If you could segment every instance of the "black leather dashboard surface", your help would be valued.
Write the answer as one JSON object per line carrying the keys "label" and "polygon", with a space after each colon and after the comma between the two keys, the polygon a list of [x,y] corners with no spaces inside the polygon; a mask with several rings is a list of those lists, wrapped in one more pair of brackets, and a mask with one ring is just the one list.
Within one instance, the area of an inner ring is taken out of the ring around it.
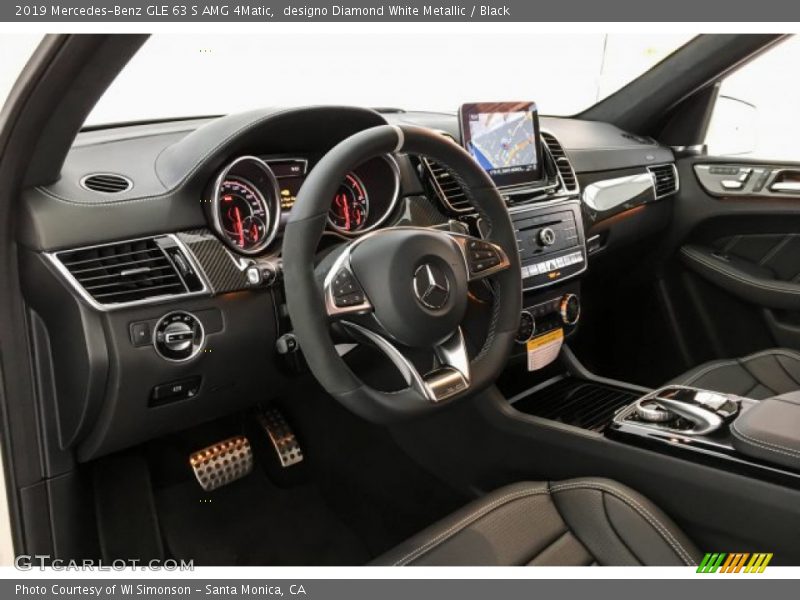
{"label": "black leather dashboard surface", "polygon": [[[199,228],[206,225],[201,203],[210,181],[224,163],[241,154],[255,154],[311,152],[321,154],[352,133],[383,123],[407,123],[434,128],[458,137],[456,114],[405,112],[380,114],[370,109],[350,107],[309,107],[293,109],[265,109],[213,119],[182,121],[90,131],[79,134],[65,162],[60,179],[50,185],[24,190],[19,221],[18,241],[31,249],[50,251],[160,233]],[[648,139],[631,135],[609,124],[574,119],[542,117],[542,129],[557,136],[578,174],[672,162],[672,151]],[[79,184],[86,175],[105,172],[123,175],[132,181],[131,189],[112,195],[87,190]],[[418,181],[410,187],[418,189]]]}

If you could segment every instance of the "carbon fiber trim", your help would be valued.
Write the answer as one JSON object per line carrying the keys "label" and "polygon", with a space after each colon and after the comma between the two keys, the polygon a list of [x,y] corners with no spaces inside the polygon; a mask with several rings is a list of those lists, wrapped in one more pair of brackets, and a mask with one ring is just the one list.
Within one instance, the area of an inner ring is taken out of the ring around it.
{"label": "carbon fiber trim", "polygon": [[245,272],[239,268],[234,259],[222,242],[209,230],[204,229],[181,232],[176,234],[186,247],[190,250],[205,273],[213,292],[217,294],[248,289],[248,284]]}
{"label": "carbon fiber trim", "polygon": [[399,221],[396,225],[409,225],[425,227],[443,224],[448,222],[448,217],[440,212],[435,205],[424,196],[411,196],[403,199],[405,204],[404,209],[404,213]]}

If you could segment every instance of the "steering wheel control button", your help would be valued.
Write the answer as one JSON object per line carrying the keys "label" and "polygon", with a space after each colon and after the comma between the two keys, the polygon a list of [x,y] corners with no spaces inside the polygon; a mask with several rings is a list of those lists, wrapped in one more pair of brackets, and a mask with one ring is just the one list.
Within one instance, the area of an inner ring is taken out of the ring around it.
{"label": "steering wheel control button", "polygon": [[191,359],[199,353],[202,348],[204,340],[204,332],[203,327],[199,319],[190,313],[182,311],[176,311],[167,314],[158,321],[154,330],[153,343],[156,350],[161,357],[167,360],[179,362]]}
{"label": "steering wheel control button", "polygon": [[470,275],[479,275],[500,265],[504,261],[497,249],[493,244],[480,240],[472,239],[467,242],[467,259],[469,266]]}
{"label": "steering wheel control button", "polygon": [[338,296],[334,296],[334,303],[337,308],[345,308],[357,306],[361,305],[364,301],[364,295],[360,293],[356,292],[355,293]]}
{"label": "steering wheel control button", "polygon": [[432,263],[425,263],[417,268],[414,274],[413,283],[414,292],[417,299],[422,305],[430,309],[437,310],[442,309],[447,302],[450,292],[450,283],[444,271],[438,266]]}
{"label": "steering wheel control button", "polygon": [[357,285],[354,276],[347,269],[341,269],[334,278],[332,286],[333,294],[335,298],[339,298],[348,296],[358,291]]}
{"label": "steering wheel control button", "polygon": [[366,296],[353,275],[347,268],[342,268],[337,272],[330,285],[331,292],[334,306],[338,309],[346,309],[356,307],[362,307],[366,301]]}

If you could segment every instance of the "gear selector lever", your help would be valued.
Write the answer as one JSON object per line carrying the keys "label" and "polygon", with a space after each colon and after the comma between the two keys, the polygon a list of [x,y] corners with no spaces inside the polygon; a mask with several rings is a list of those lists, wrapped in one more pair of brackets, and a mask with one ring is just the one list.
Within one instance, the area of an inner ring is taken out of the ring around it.
{"label": "gear selector lever", "polygon": [[725,422],[739,412],[739,403],[736,397],[698,389],[676,386],[669,386],[641,398],[635,405],[635,414],[638,421],[650,424],[654,427],[680,434],[698,436],[711,434],[720,429]]}

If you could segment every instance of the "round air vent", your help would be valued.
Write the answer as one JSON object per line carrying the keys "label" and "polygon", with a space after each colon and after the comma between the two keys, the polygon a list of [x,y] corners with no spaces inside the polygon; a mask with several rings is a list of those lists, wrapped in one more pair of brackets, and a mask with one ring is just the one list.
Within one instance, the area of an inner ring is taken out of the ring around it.
{"label": "round air vent", "polygon": [[85,176],[80,183],[83,188],[97,192],[111,194],[123,192],[131,189],[133,185],[131,180],[121,175],[110,173],[99,173]]}

